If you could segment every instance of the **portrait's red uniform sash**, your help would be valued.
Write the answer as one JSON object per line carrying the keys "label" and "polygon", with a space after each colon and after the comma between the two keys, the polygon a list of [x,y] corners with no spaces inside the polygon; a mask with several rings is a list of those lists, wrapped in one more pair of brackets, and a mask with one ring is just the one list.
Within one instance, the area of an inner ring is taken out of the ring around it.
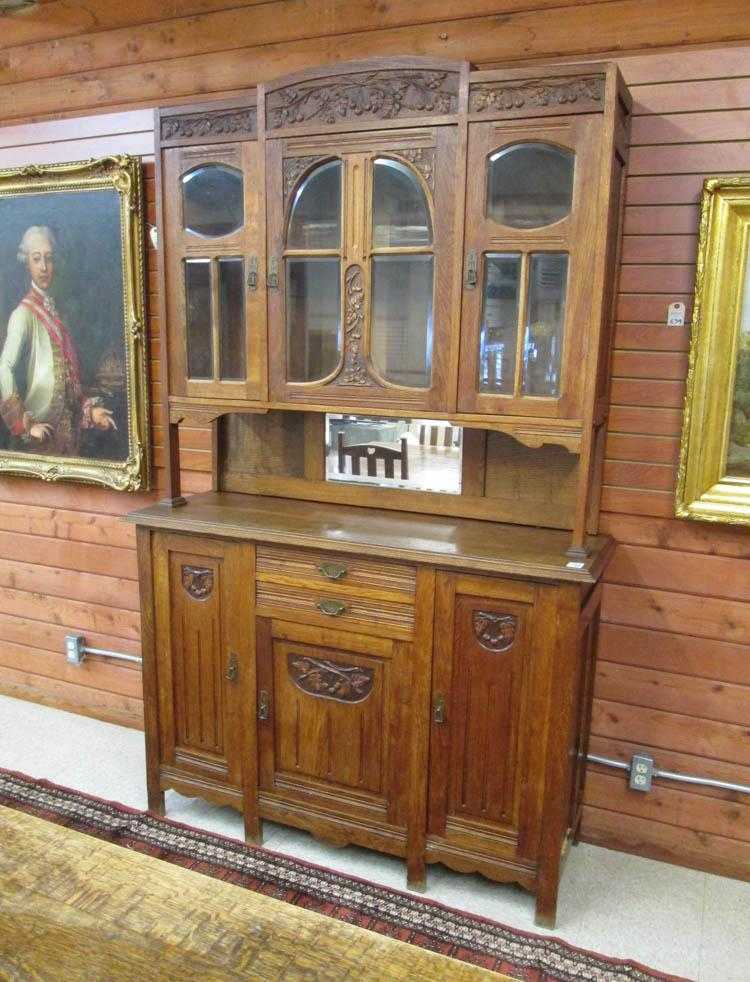
{"label": "portrait's red uniform sash", "polygon": [[76,350],[68,330],[59,318],[51,315],[37,299],[33,291],[30,291],[20,303],[32,312],[45,328],[52,342],[58,347],[69,367],[72,383],[80,393],[80,366]]}

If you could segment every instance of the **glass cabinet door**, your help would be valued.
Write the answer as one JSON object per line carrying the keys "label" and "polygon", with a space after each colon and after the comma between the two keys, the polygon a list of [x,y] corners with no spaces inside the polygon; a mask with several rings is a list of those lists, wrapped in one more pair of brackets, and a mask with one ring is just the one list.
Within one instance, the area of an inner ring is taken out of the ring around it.
{"label": "glass cabinet door", "polygon": [[582,316],[586,281],[591,275],[593,258],[585,244],[585,227],[591,217],[582,191],[591,177],[592,157],[590,144],[593,130],[590,118],[580,116],[571,121],[546,124],[484,122],[470,124],[465,269],[462,311],[462,341],[458,409],[469,412],[575,418],[579,411],[579,379],[587,323]]}
{"label": "glass cabinet door", "polygon": [[264,264],[263,208],[260,194],[258,149],[255,143],[166,150],[164,156],[164,197],[168,324],[170,345],[170,392],[176,396],[254,400],[266,398],[265,365],[265,298],[258,281]]}
{"label": "glass cabinet door", "polygon": [[456,138],[454,127],[443,127],[423,135],[374,132],[355,142],[357,148],[349,151],[346,137],[331,139],[330,145],[313,140],[310,153],[289,156],[281,140],[269,140],[267,154],[269,229],[269,326],[271,399],[281,402],[305,402],[332,408],[347,405],[408,408],[448,407],[454,388],[449,377],[457,345],[455,326],[451,324],[452,272],[452,228],[457,188],[453,180]]}

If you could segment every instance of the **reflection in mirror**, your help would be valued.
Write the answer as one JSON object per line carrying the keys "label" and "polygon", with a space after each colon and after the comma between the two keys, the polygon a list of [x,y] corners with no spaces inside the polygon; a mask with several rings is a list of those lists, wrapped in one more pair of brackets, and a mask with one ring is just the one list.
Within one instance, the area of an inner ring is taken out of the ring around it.
{"label": "reflection in mirror", "polygon": [[341,240],[341,161],[333,160],[319,166],[306,176],[295,193],[289,223],[286,247],[294,250],[325,249],[338,250]]}
{"label": "reflection in mirror", "polygon": [[729,440],[727,456],[727,476],[750,478],[750,257],[746,257],[739,326],[737,356]]}
{"label": "reflection in mirror", "polygon": [[187,353],[187,374],[190,379],[209,379],[213,377],[212,350],[210,259],[188,259],[184,261]]}
{"label": "reflection in mirror", "polygon": [[336,257],[286,258],[286,283],[287,379],[291,382],[307,382],[320,380],[330,375],[338,366],[341,349],[340,262]]}
{"label": "reflection in mirror", "polygon": [[422,419],[402,419],[334,414],[326,414],[325,438],[326,480],[452,494],[461,494],[462,441],[463,429],[445,421]]}
{"label": "reflection in mirror", "polygon": [[219,324],[220,379],[229,380],[243,380],[246,374],[245,359],[245,304],[244,281],[244,260],[240,257],[221,257],[218,261],[219,291]]}
{"label": "reflection in mirror", "polygon": [[387,158],[379,158],[374,161],[373,174],[373,248],[390,247],[421,246],[429,245],[432,240],[432,230],[428,206],[424,191],[415,173],[403,163]]}
{"label": "reflection in mirror", "polygon": [[522,390],[523,395],[557,397],[560,393],[560,376],[568,266],[568,255],[564,253],[536,253],[530,255],[530,259]]}
{"label": "reflection in mirror", "polygon": [[492,155],[489,160],[487,191],[487,216],[502,225],[522,229],[539,228],[560,221],[570,213],[573,190],[574,154],[566,149],[542,143],[525,143],[505,148]]}
{"label": "reflection in mirror", "polygon": [[513,396],[514,391],[518,324],[519,289],[521,263],[521,255],[517,253],[486,253],[484,259],[484,279],[483,312],[480,334],[479,367],[479,391]]}
{"label": "reflection in mirror", "polygon": [[244,223],[243,178],[241,171],[227,165],[211,163],[194,168],[183,175],[181,181],[183,204],[183,224],[187,231],[206,237],[222,237],[240,229]]}
{"label": "reflection in mirror", "polygon": [[395,384],[415,388],[428,388],[430,384],[433,340],[433,256],[429,255],[377,255],[373,257],[371,356],[374,366],[382,378]]}

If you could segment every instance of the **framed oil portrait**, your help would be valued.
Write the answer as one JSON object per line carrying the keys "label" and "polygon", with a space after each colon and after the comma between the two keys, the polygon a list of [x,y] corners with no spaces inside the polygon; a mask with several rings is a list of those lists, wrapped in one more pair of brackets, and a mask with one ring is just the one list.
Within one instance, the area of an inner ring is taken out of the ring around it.
{"label": "framed oil portrait", "polygon": [[702,198],[692,335],[676,500],[677,517],[750,525],[750,174],[741,176],[706,179]]}
{"label": "framed oil portrait", "polygon": [[140,160],[125,155],[74,163],[0,170],[0,472],[37,477],[50,481],[73,480],[128,491],[147,489],[149,482],[148,412],[144,291],[143,200]]}

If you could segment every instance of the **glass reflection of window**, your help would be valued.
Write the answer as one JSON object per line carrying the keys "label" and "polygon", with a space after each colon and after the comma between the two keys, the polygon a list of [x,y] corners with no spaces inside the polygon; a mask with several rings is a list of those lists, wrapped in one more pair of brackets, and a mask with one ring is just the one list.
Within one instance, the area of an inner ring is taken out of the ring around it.
{"label": "glass reflection of window", "polygon": [[332,160],[319,165],[304,178],[294,196],[289,219],[284,256],[285,261],[287,364],[287,379],[292,382],[310,382],[324,379],[335,371],[341,357],[341,313],[340,290],[341,268],[341,211],[342,165],[340,160]]}
{"label": "glass reflection of window", "polygon": [[524,395],[555,397],[560,393],[560,376],[568,265],[568,256],[564,253],[536,253],[529,256],[529,277],[524,345],[523,383],[522,390]]}
{"label": "glass reflection of window", "polygon": [[222,237],[239,230],[244,223],[243,178],[241,171],[227,165],[210,163],[196,167],[184,174],[181,179],[183,210],[183,224],[186,231],[208,238]]}
{"label": "glass reflection of window", "polygon": [[489,158],[486,205],[488,217],[498,223],[518,229],[531,229],[540,228],[560,221],[570,213],[572,203],[575,154],[567,149],[542,143],[526,143],[503,148]]}
{"label": "glass reflection of window", "polygon": [[371,360],[381,377],[394,384],[415,388],[428,388],[431,381],[433,336],[433,288],[434,272],[433,233],[428,200],[420,180],[411,168],[399,161],[388,158],[376,158],[373,164],[372,235],[372,283]]}

